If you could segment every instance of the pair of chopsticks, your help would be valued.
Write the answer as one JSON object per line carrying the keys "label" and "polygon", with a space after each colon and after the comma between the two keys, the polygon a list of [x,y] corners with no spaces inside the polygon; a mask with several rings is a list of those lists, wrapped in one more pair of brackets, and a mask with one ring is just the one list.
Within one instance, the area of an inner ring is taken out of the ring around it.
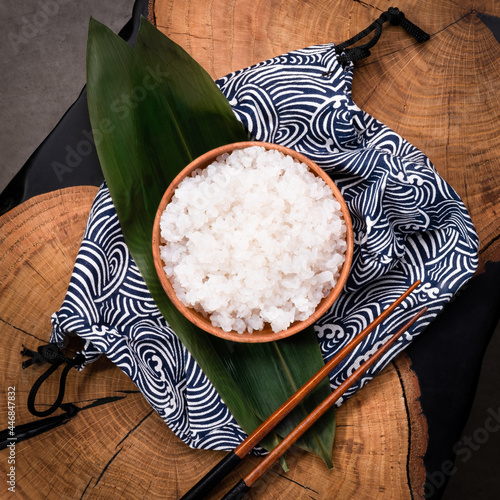
{"label": "pair of chopsticks", "polygon": [[[229,472],[233,470],[250,451],[323,380],[358,345],[408,297],[419,285],[421,281],[417,281],[337,354],[307,382],[269,417],[237,447],[223,459],[183,496],[180,500],[200,500],[220,482]],[[427,311],[425,306],[414,316],[377,351],[343,382],[293,430],[243,479],[222,498],[229,500],[240,499],[269,468],[272,464],[288,450],[294,442],[304,434],[374,363],[381,358],[394,343]]]}

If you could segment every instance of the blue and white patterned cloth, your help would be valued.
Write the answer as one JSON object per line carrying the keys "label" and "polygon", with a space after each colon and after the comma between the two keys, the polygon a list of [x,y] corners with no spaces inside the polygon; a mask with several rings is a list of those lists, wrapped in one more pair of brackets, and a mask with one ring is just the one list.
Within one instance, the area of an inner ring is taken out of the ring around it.
{"label": "blue and white patterned cloth", "polygon": [[[394,132],[358,108],[351,99],[352,65],[342,68],[332,43],[298,50],[233,73],[216,82],[253,138],[286,146],[305,154],[331,175],[345,198],[353,220],[355,243],[352,271],[344,290],[330,311],[314,325],[325,361],[330,358],[418,279],[423,283],[386,322],[371,334],[330,378],[332,388],[337,385],[425,304],[430,310],[349,393],[347,398],[374,376],[421,332],[473,273],[477,265],[478,238],[465,207],[455,192],[438,174],[426,156]],[[54,314],[51,341],[61,343],[68,332],[76,333],[85,341],[85,365],[103,354],[127,373],[175,434],[193,448],[231,450],[246,437],[204,374],[159,313],[127,248],[107,187],[102,185],[94,202],[66,297],[60,310]]]}

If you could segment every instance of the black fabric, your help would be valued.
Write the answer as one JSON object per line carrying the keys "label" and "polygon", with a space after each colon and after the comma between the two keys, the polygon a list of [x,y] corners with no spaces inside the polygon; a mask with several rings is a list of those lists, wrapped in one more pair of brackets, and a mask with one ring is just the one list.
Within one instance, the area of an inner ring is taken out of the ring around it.
{"label": "black fabric", "polygon": [[495,16],[490,15],[478,12],[477,15],[485,25],[489,28],[496,40],[500,43],[500,18]]}
{"label": "black fabric", "polygon": [[455,456],[466,448],[459,441],[463,429],[467,421],[473,401],[480,373],[483,356],[491,337],[500,318],[500,263],[487,262],[485,272],[474,276],[462,291],[445,307],[441,313],[407,349],[420,385],[422,410],[427,419],[429,436],[428,447],[425,459],[427,473],[426,498],[438,499],[442,496],[447,482],[452,473]]}

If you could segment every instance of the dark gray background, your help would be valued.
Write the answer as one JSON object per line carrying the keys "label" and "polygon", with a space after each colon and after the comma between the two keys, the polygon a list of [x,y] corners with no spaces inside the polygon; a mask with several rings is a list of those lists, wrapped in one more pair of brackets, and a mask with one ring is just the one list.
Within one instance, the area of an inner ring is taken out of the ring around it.
{"label": "dark gray background", "polygon": [[[134,0],[1,0],[0,8],[0,192],[45,138],[77,97],[85,82],[85,52],[88,22],[91,15],[108,26],[117,33],[130,18]],[[500,432],[485,429],[491,412],[500,413],[500,329],[498,327],[485,355],[479,386],[469,420],[457,448],[469,451],[460,455],[444,496],[444,500],[498,500],[500,488]]]}
{"label": "dark gray background", "polygon": [[124,26],[132,14],[133,0],[0,0],[0,192],[50,132],[77,97],[85,83],[85,58],[88,23],[91,15],[117,32]]}

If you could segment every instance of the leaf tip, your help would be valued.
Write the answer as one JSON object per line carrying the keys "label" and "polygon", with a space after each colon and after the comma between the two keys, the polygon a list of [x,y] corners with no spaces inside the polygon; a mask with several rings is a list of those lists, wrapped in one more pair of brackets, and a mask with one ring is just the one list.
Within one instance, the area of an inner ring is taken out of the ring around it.
{"label": "leaf tip", "polygon": [[92,29],[94,29],[102,25],[99,21],[92,16],[90,16],[89,23],[89,31]]}

